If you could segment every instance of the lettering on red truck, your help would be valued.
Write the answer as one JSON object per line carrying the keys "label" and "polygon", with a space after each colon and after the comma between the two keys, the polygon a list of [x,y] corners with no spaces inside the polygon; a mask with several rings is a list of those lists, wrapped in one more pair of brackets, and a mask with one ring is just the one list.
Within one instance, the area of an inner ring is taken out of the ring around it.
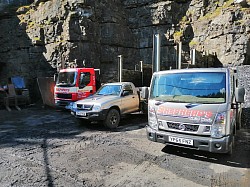
{"label": "lettering on red truck", "polygon": [[70,90],[71,89],[65,88],[56,88],[56,91],[61,92],[68,93]]}
{"label": "lettering on red truck", "polygon": [[78,96],[77,94],[78,98],[83,98],[87,97],[86,94],[87,93],[80,90],[78,92]]}

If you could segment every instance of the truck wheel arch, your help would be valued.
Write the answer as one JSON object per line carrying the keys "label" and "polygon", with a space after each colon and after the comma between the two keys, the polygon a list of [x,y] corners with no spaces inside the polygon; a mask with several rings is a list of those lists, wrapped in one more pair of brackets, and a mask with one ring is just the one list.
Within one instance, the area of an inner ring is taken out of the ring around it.
{"label": "truck wheel arch", "polygon": [[114,129],[119,125],[121,116],[120,114],[120,110],[119,107],[111,107],[108,111],[106,115],[106,117],[104,121],[103,122],[105,127],[109,128],[110,129]]}

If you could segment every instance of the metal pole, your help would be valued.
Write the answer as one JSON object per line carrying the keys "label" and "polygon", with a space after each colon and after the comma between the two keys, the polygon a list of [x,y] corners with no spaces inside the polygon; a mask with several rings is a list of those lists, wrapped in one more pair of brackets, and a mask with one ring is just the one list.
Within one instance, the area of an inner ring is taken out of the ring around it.
{"label": "metal pole", "polygon": [[141,73],[142,85],[142,87],[144,83],[143,80],[143,61],[140,61],[140,67]]}
{"label": "metal pole", "polygon": [[179,42],[178,55],[178,69],[181,69],[181,61],[182,47],[182,42]]}
{"label": "metal pole", "polygon": [[119,61],[118,65],[119,69],[119,74],[118,72],[119,76],[118,78],[119,82],[122,82],[122,72],[123,66],[122,62],[123,58],[122,60],[122,55],[118,55]]}
{"label": "metal pole", "polygon": [[195,49],[192,49],[192,65],[195,65],[196,51]]}
{"label": "metal pole", "polygon": [[161,47],[160,35],[158,34],[154,34],[153,37],[153,63],[152,61],[153,65],[153,73],[159,71],[160,71],[160,45]]}

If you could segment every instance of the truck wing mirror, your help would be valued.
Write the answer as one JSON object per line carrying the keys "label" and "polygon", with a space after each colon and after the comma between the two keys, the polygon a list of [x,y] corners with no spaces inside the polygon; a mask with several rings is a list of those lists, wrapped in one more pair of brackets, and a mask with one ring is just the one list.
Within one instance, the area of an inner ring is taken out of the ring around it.
{"label": "truck wing mirror", "polygon": [[149,92],[148,87],[142,87],[141,90],[141,96],[143,99],[147,99],[149,94],[148,95]]}
{"label": "truck wing mirror", "polygon": [[244,87],[237,87],[235,91],[235,94],[236,102],[240,103],[244,103],[244,99],[245,91]]}

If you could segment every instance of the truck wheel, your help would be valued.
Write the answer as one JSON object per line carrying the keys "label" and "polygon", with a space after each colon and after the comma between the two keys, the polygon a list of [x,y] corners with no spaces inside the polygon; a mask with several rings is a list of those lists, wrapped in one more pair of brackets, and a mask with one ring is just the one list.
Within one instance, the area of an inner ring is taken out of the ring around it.
{"label": "truck wheel", "polygon": [[104,121],[104,126],[108,128],[112,129],[116,128],[119,124],[120,120],[120,114],[118,110],[116,109],[111,109],[108,113],[106,119]]}
{"label": "truck wheel", "polygon": [[76,118],[76,121],[78,125],[85,126],[89,125],[89,124],[92,122],[86,119],[84,119]]}

